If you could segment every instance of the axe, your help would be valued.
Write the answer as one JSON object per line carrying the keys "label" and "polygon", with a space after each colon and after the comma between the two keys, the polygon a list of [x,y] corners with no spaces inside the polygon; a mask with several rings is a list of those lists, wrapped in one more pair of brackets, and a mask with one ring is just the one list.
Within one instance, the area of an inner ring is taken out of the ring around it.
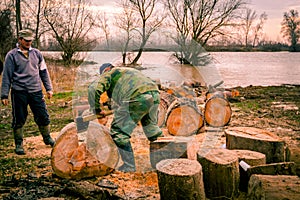
{"label": "axe", "polygon": [[[83,115],[76,117],[76,123],[77,131],[79,132],[83,132],[87,130],[90,120],[91,121],[95,119],[97,119],[97,115],[95,114],[87,114],[89,115],[81,116]],[[109,111],[104,112],[104,115],[102,116],[107,116],[113,114],[113,110],[109,110]]]}

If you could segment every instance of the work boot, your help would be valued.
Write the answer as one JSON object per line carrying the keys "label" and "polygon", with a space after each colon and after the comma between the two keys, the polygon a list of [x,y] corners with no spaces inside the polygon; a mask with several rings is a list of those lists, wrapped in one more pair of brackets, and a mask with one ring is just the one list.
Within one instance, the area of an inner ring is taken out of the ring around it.
{"label": "work boot", "polygon": [[39,129],[41,134],[43,138],[44,143],[47,145],[51,145],[51,147],[53,147],[55,143],[55,141],[51,138],[50,133],[50,126],[48,125],[46,126],[39,126]]}
{"label": "work boot", "polygon": [[124,164],[117,169],[118,171],[127,172],[132,172],[136,171],[134,155],[131,145],[131,143],[129,143],[124,146],[118,148],[119,150],[119,152],[124,163]]}
{"label": "work boot", "polygon": [[148,137],[148,140],[151,142],[153,142],[157,140],[157,138],[164,137],[164,135],[162,131],[158,134],[150,137]]}
{"label": "work boot", "polygon": [[23,127],[19,128],[17,128],[13,129],[14,138],[15,144],[15,153],[19,155],[25,155],[25,152],[23,146]]}

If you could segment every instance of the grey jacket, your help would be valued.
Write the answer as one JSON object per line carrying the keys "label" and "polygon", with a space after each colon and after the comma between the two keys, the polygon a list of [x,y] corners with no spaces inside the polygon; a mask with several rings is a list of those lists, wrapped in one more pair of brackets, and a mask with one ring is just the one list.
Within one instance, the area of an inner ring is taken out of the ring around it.
{"label": "grey jacket", "polygon": [[7,99],[9,94],[10,88],[19,91],[26,91],[30,93],[36,92],[42,90],[42,82],[47,92],[52,90],[52,85],[47,68],[46,64],[43,57],[41,53],[38,49],[32,48],[29,49],[29,55],[27,59],[24,55],[19,48],[15,48],[7,53],[5,60],[2,81],[1,95],[1,99]]}

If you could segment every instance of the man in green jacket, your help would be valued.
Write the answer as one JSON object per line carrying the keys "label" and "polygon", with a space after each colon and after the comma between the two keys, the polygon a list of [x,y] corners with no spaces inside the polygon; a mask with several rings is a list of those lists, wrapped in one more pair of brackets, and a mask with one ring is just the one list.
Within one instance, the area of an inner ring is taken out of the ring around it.
{"label": "man in green jacket", "polygon": [[159,137],[163,135],[162,131],[157,124],[157,118],[158,108],[160,101],[159,91],[157,85],[149,78],[144,75],[139,71],[131,68],[123,68],[115,67],[109,63],[105,63],[100,68],[100,78],[88,86],[88,99],[91,110],[95,112],[99,118],[103,117],[100,105],[100,95],[106,91],[109,98],[110,98],[117,104],[117,108],[114,111],[114,118],[111,125],[110,133],[116,145],[118,146],[120,154],[124,163],[118,170],[123,171],[135,171],[135,165],[134,156],[130,140],[131,135],[138,122],[141,122],[142,127],[145,134],[150,141],[154,141]]}

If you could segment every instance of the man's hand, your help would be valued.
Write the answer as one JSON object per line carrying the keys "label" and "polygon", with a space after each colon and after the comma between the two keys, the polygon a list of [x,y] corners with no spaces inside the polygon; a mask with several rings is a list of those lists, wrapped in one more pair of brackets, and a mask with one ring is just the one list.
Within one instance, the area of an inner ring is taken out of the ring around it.
{"label": "man's hand", "polygon": [[108,118],[109,117],[105,116],[101,118],[96,119],[99,121],[97,122],[105,126],[107,124]]}
{"label": "man's hand", "polygon": [[108,117],[107,119],[106,115],[104,111],[100,111],[99,113],[99,109],[97,113],[96,111],[97,120],[98,118],[98,123],[103,124],[101,125],[106,125],[106,124],[108,120]]}
{"label": "man's hand", "polygon": [[8,105],[8,99],[3,99],[1,100],[3,105],[6,106]]}
{"label": "man's hand", "polygon": [[53,94],[53,92],[51,91],[47,91],[47,98],[50,99],[52,98]]}

